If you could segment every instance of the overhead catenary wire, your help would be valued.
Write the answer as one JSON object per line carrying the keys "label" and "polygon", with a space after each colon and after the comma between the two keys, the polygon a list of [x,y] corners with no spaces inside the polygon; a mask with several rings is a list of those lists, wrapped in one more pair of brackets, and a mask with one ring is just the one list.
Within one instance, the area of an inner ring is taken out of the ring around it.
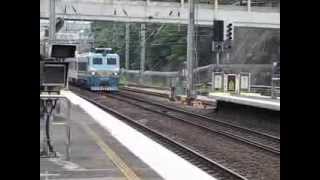
{"label": "overhead catenary wire", "polygon": [[[170,28],[166,29],[166,26],[167,28],[169,24],[161,24],[160,27],[154,24],[148,24],[146,28],[147,37],[146,39],[147,47],[152,47],[165,45],[173,47],[180,46],[186,46],[187,44],[185,37],[187,32],[186,30],[187,30],[186,26],[182,26],[183,28],[179,28],[179,30],[177,30]],[[134,39],[140,38],[139,28],[135,28],[134,24],[138,25],[141,23],[133,23],[131,27],[133,28],[130,32],[130,53],[138,54],[139,47],[140,45],[139,41],[134,41]],[[202,37],[206,38],[211,36],[204,33],[206,32],[198,31],[199,27],[197,27],[195,32],[196,36],[196,41],[198,41],[198,38]],[[125,43],[121,43],[117,45],[118,52],[124,52],[125,50]],[[108,37],[101,39],[96,39],[95,42],[100,44],[108,40]],[[169,41],[165,40],[170,38],[171,37],[178,37],[179,40]],[[161,41],[160,40],[156,38],[161,32],[163,37]],[[196,61],[198,61],[198,57],[199,55],[197,51],[197,46],[195,47],[196,55]],[[122,34],[126,33],[121,31],[122,32],[117,34],[120,38],[121,40],[121,34]],[[118,28],[121,23],[114,23]],[[151,56],[149,58],[148,54],[146,57],[147,62],[149,62],[148,60]],[[197,19],[196,19],[198,22],[198,17],[199,15],[197,13]]]}

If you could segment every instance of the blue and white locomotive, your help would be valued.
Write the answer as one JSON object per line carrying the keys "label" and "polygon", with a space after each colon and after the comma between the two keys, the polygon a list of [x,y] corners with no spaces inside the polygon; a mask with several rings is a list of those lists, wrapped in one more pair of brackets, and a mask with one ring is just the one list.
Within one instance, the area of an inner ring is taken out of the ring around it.
{"label": "blue and white locomotive", "polygon": [[120,59],[118,54],[112,53],[110,48],[96,48],[91,52],[77,55],[76,58],[70,59],[68,60],[69,64],[69,81],[74,84],[87,88],[93,91],[118,91],[119,76],[120,68]]}

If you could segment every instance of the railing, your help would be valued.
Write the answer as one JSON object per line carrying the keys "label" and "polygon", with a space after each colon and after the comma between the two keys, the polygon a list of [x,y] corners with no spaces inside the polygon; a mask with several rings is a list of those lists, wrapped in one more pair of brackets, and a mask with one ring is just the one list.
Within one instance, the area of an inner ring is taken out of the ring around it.
{"label": "railing", "polygon": [[[225,71],[228,72],[238,73],[243,72],[251,72],[253,76],[253,77],[257,74],[261,74],[261,72],[271,72],[272,70],[272,65],[266,64],[224,64],[219,66]],[[196,83],[201,83],[210,82],[211,80],[211,73],[214,65],[211,64],[209,65],[195,68],[194,70]],[[143,74],[144,76],[149,77],[153,76],[157,78],[165,78],[169,77],[170,78],[176,77],[180,74],[179,73],[178,71],[165,72],[155,71],[145,71]],[[121,72],[125,75],[131,74],[132,75],[137,76],[141,75],[139,70],[130,70],[122,69]],[[253,83],[258,83],[254,81]]]}
{"label": "railing", "polygon": [[[148,4],[140,0],[133,1],[125,0],[113,1],[109,0],[109,1],[94,0],[89,2],[72,0],[68,3],[76,3],[78,9],[81,9],[78,14],[69,12],[67,15],[63,10],[57,10],[57,16],[63,16],[67,19],[71,20],[93,21],[91,20],[118,21],[125,22],[129,21],[134,22],[175,23],[187,23],[187,17],[185,12],[187,9],[187,1],[183,0],[171,1],[167,2],[158,0],[157,1],[147,0]],[[236,26],[266,27],[279,28],[279,11],[280,1],[262,0],[256,1],[250,0],[246,1],[234,0],[224,1],[218,0],[218,3],[214,3],[216,0],[210,0],[195,4],[197,9],[203,9],[198,12],[199,16],[197,23],[205,25],[212,25],[213,9],[222,10],[216,15],[220,18],[225,19],[234,19]],[[49,18],[49,13],[47,7],[49,0],[40,0],[40,18]],[[142,11],[137,12],[137,7],[141,10],[147,8],[149,14],[158,14],[156,15],[144,15],[140,13]],[[119,7],[119,11],[116,16],[111,13],[110,7]],[[250,18],[252,15],[248,13],[242,13],[247,11],[248,12],[268,12],[266,13],[260,13],[254,14],[255,18]],[[165,14],[156,12],[156,8],[166,9],[163,12],[169,12]],[[170,16],[169,13],[171,10],[175,15]],[[121,8],[124,8],[126,13],[122,12]],[[183,12],[177,15],[177,10]],[[101,11],[102,9],[106,9],[106,11]]]}
{"label": "railing", "polygon": [[[182,72],[175,71],[169,72],[149,71],[145,71],[141,82],[141,75],[139,70],[128,70],[122,69],[121,78],[121,83],[126,84],[133,84],[150,86],[155,87],[170,88],[174,80],[174,84],[182,89],[186,85],[181,82],[178,81],[184,81],[183,78],[181,80]],[[227,73],[232,73],[251,72],[251,80],[252,84],[271,84],[269,80],[271,73],[272,69],[272,65],[268,64],[259,64],[255,65],[247,64],[224,64],[220,67]],[[211,88],[212,75],[213,65],[209,65],[205,66],[199,67],[194,70],[195,75],[194,78],[195,88],[200,94],[204,94],[210,92]],[[257,93],[268,96],[272,96],[272,86],[260,85],[253,85],[250,92]],[[280,90],[279,85],[275,84],[275,96],[280,97]]]}
{"label": "railing", "polygon": [[[239,7],[244,7],[250,10],[251,10],[252,7],[254,11],[255,9],[253,8],[257,7],[278,8],[280,7],[280,0],[217,0],[217,4],[219,8],[223,8],[228,6]],[[184,4],[188,3],[188,0],[155,0],[149,2],[170,2],[181,3],[183,2]],[[215,5],[216,0],[199,0],[198,4],[204,4]],[[146,1],[148,0],[144,0],[142,1]]]}
{"label": "railing", "polygon": [[279,86],[274,87],[274,90],[272,90],[272,86],[258,85],[251,85],[251,92],[254,93],[258,93],[262,95],[268,96],[272,96],[272,92],[274,92],[274,96],[276,97],[280,97],[280,88]]}

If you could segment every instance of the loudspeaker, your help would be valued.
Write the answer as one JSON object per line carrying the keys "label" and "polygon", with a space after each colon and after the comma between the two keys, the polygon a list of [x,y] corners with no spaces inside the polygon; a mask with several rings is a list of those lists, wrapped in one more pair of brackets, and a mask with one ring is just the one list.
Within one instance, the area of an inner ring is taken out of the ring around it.
{"label": "loudspeaker", "polygon": [[64,62],[59,62],[45,61],[41,61],[40,64],[40,87],[55,87],[62,88],[66,87],[67,83],[68,63]]}

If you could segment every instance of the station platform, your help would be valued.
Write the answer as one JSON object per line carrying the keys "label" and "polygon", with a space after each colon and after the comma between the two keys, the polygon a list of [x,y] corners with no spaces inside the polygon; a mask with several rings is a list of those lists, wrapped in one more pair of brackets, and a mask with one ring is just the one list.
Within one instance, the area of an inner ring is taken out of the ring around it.
{"label": "station platform", "polygon": [[215,92],[217,93],[209,93],[209,96],[208,101],[210,98],[214,98],[214,99],[219,102],[220,101],[242,105],[250,106],[258,108],[267,109],[276,111],[280,111],[280,98],[276,99],[272,99],[269,97],[264,96],[260,96],[256,94],[250,93],[244,93],[239,95],[227,93]]}
{"label": "station platform", "polygon": [[[204,102],[208,104],[214,105],[219,101],[223,102],[232,103],[240,105],[250,106],[251,107],[265,109],[267,110],[280,111],[280,98],[274,99],[269,98],[271,97],[266,96],[262,96],[258,94],[252,93],[242,93],[239,95],[227,93],[220,92],[217,92],[213,93],[209,93],[209,96],[207,96],[197,95],[196,99]],[[166,90],[161,90],[152,88],[134,87],[130,87],[125,87],[127,88],[153,93],[157,93],[169,96],[170,92]],[[178,96],[178,98],[184,98],[184,96]]]}
{"label": "station platform", "polygon": [[56,158],[40,158],[40,179],[89,180],[112,180],[133,179],[137,180],[141,179],[154,180],[170,179],[174,180],[181,179],[191,179],[214,180],[214,178],[167,149],[121,121],[92,104],[69,91],[61,93],[70,100],[72,104],[70,125],[71,127],[71,152],[69,161],[65,160],[65,130],[63,125],[63,121],[58,121],[59,117],[54,116],[52,130],[53,147],[59,156]]}

